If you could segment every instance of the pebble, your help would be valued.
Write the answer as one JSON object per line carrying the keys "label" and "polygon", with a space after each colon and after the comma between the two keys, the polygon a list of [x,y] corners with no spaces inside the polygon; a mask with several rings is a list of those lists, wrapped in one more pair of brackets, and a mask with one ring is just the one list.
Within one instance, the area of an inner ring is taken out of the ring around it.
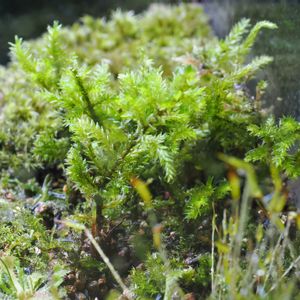
{"label": "pebble", "polygon": [[100,295],[100,291],[99,284],[95,279],[94,281],[92,281],[87,285],[87,289],[89,294],[89,298],[90,297],[94,298],[99,296]]}
{"label": "pebble", "polygon": [[75,296],[75,300],[84,300],[88,299],[84,293],[80,292],[78,293],[76,293]]}

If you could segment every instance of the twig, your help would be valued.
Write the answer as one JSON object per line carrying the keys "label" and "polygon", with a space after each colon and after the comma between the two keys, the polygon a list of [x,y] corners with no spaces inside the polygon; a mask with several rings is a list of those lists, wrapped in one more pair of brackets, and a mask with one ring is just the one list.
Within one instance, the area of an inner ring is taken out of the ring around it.
{"label": "twig", "polygon": [[214,202],[212,206],[213,210],[212,227],[212,238],[211,255],[211,291],[213,294],[214,286],[214,254],[215,242],[214,244],[215,238],[215,229],[216,225],[215,220],[215,211]]}
{"label": "twig", "polygon": [[126,218],[126,216],[122,218],[120,222],[116,224],[113,228],[110,229],[106,236],[106,240],[112,233],[112,232],[122,224]]}
{"label": "twig", "polygon": [[300,256],[298,256],[296,260],[293,261],[289,267],[280,278],[270,289],[267,293],[267,294],[274,290],[283,279],[285,277],[286,277],[289,273],[296,265],[300,260]]}
{"label": "twig", "polygon": [[110,270],[117,283],[118,283],[123,290],[124,291],[129,290],[123,282],[120,276],[111,263],[109,259],[105,254],[100,246],[96,241],[88,229],[84,228],[86,229],[84,231],[86,235],[92,243],[95,248],[99,254]]}
{"label": "twig", "polygon": [[119,274],[111,263],[109,259],[104,252],[93,236],[92,234],[84,225],[75,223],[67,220],[63,220],[65,221],[58,221],[56,222],[61,223],[67,226],[75,229],[84,231],[87,237],[91,242],[94,247],[99,254],[101,258],[102,259],[109,269],[115,280],[119,285],[123,291],[123,295],[127,295],[125,296],[130,300],[134,299],[134,294],[130,290],[124,283],[121,278]]}

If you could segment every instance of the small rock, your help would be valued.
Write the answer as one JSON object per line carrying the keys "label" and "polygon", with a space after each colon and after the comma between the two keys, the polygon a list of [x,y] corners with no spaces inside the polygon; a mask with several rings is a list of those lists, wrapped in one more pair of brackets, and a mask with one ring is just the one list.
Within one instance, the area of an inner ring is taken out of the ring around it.
{"label": "small rock", "polygon": [[6,192],[4,196],[5,196],[6,199],[10,201],[14,201],[15,200],[15,196],[10,192]]}
{"label": "small rock", "polygon": [[169,233],[170,238],[175,239],[176,237],[176,233],[177,232],[173,231],[171,233],[170,231],[170,235]]}
{"label": "small rock", "polygon": [[63,192],[66,193],[68,192],[68,187],[69,186],[65,185],[63,187]]}
{"label": "small rock", "polygon": [[82,250],[85,252],[89,253],[91,248],[91,242],[87,239],[85,239],[82,246]]}
{"label": "small rock", "polygon": [[84,300],[88,299],[84,293],[80,292],[78,293],[76,293],[75,296],[75,300]]}
{"label": "small rock", "polygon": [[140,228],[142,229],[143,228],[147,228],[148,227],[148,223],[146,221],[142,221],[140,224]]}
{"label": "small rock", "polygon": [[41,253],[41,249],[37,247],[34,247],[34,250],[36,255],[40,255]]}
{"label": "small rock", "polygon": [[125,257],[125,256],[129,251],[130,250],[126,247],[123,247],[118,253],[119,256],[124,257]]}
{"label": "small rock", "polygon": [[66,285],[65,287],[67,294],[70,298],[74,299],[76,290],[75,291],[75,287],[72,285]]}
{"label": "small rock", "polygon": [[138,232],[140,235],[144,235],[145,233],[146,232],[142,229],[139,229]]}
{"label": "small rock", "polygon": [[69,285],[74,285],[75,281],[76,281],[76,277],[74,273],[73,272],[68,274],[67,274],[64,279],[66,284]]}
{"label": "small rock", "polygon": [[145,265],[142,263],[141,263],[135,268],[138,270],[145,270]]}
{"label": "small rock", "polygon": [[107,282],[105,277],[102,277],[98,279],[98,285],[101,286],[106,284],[106,282]]}
{"label": "small rock", "polygon": [[184,296],[184,300],[196,300],[196,297],[194,293],[189,293]]}
{"label": "small rock", "polygon": [[166,191],[164,193],[164,199],[167,200],[171,197],[171,196],[170,192]]}
{"label": "small rock", "polygon": [[129,289],[125,289],[127,290],[124,290],[122,296],[125,297],[124,300],[127,299],[134,299],[135,297],[134,293],[130,290]]}
{"label": "small rock", "polygon": [[87,289],[89,294],[89,298],[90,297],[94,298],[100,296],[100,291],[99,284],[98,282],[94,280],[95,281],[93,281],[89,283],[88,282]]}

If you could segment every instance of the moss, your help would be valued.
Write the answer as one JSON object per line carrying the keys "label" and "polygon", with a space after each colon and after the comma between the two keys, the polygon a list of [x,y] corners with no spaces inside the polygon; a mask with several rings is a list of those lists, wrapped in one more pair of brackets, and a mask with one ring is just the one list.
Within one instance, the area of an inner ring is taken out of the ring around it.
{"label": "moss", "polygon": [[[76,55],[81,63],[86,63],[92,66],[104,61],[108,61],[112,71],[116,76],[125,69],[133,66],[145,52],[148,57],[155,59],[157,65],[162,65],[166,73],[170,73],[172,67],[174,63],[170,58],[182,55],[188,51],[191,51],[194,44],[202,44],[208,38],[212,37],[211,31],[207,23],[207,18],[204,14],[202,7],[185,5],[180,7],[154,6],[144,14],[135,16],[130,13],[115,12],[110,20],[100,19],[94,19],[90,17],[83,18],[81,23],[76,23],[72,27],[63,29],[60,39],[64,41],[64,50],[67,55]],[[36,169],[57,167],[63,162],[65,150],[68,142],[63,139],[65,132],[59,112],[53,110],[53,105],[46,102],[37,92],[38,87],[27,79],[17,63],[13,61],[8,68],[2,67],[0,71],[1,92],[0,147],[1,169],[9,171],[12,176],[16,176],[23,180],[37,176]],[[33,56],[45,55],[44,51],[47,43],[47,36],[38,40],[27,43],[28,47],[33,50]],[[52,153],[46,153],[47,148],[53,148]],[[57,155],[55,148],[60,151],[61,155]],[[160,32],[153,33],[155,27]],[[53,146],[49,146],[50,139]]]}
{"label": "moss", "polygon": [[[48,253],[64,260],[70,267],[79,269],[76,278],[74,270],[66,280],[70,297],[91,287],[86,277],[97,285],[103,285],[103,276],[110,278],[102,263],[94,263],[99,257],[92,242],[98,242],[124,277],[130,273],[132,288],[141,299],[194,293],[204,297],[209,295],[208,286],[213,285],[212,296],[222,294],[232,298],[246,291],[256,296],[255,272],[246,254],[244,235],[253,240],[245,230],[248,217],[248,204],[255,196],[276,226],[283,226],[279,218],[285,200],[280,175],[297,176],[298,168],[292,163],[298,161],[298,150],[291,154],[299,141],[299,123],[289,118],[282,119],[277,125],[271,117],[268,121],[259,109],[260,96],[266,84],[259,84],[256,98],[252,99],[245,86],[259,70],[272,61],[269,56],[247,57],[262,28],[275,29],[277,25],[264,20],[251,27],[249,20],[243,18],[223,41],[212,36],[201,7],[196,5],[153,6],[149,11],[137,16],[127,13],[115,12],[110,20],[87,18],[70,28],[64,28],[56,22],[41,39],[27,43],[17,38],[12,47],[12,64],[6,69],[2,69],[3,93],[1,143],[3,189],[25,193],[24,202],[16,213],[15,220],[6,221],[1,234],[5,242],[4,250],[20,257],[26,265],[34,253],[41,251],[35,267],[41,270],[52,261]],[[275,191],[270,203],[265,201],[255,175],[255,168],[244,160],[246,156],[258,170],[266,170],[271,163],[271,175],[267,175],[268,188]],[[80,222],[91,229],[93,237],[82,235],[68,228],[85,228],[69,220]],[[280,260],[268,280],[276,282],[276,274],[283,274],[287,266]],[[262,269],[273,267],[260,251],[258,259]],[[28,202],[38,205],[33,210],[36,216],[24,208]],[[243,273],[246,268],[252,284],[244,284]],[[109,280],[102,291],[101,296],[115,284]],[[240,169],[245,183],[241,201]],[[268,256],[274,251],[275,240],[271,240]],[[259,251],[265,246],[260,240],[256,243]],[[59,217],[68,218],[68,222],[59,222]],[[217,232],[220,236],[218,243],[214,236]],[[228,165],[230,175],[225,179]],[[271,235],[265,235],[268,244]],[[211,268],[218,275],[210,274]],[[49,173],[54,176],[51,183]],[[140,262],[146,257],[144,265]]]}

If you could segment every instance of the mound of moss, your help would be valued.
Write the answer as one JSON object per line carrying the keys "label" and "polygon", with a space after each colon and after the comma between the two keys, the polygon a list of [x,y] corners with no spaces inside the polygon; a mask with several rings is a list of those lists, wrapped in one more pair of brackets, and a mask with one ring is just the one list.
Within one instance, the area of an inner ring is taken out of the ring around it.
{"label": "mound of moss", "polygon": [[[207,18],[201,6],[193,5],[184,5],[177,7],[154,5],[146,12],[140,15],[118,11],[114,13],[110,19],[94,19],[88,16],[83,18],[82,22],[74,24],[71,28],[63,28],[58,39],[63,42],[63,53],[52,54],[59,55],[63,58],[72,56],[77,57],[79,62],[91,66],[104,62],[108,63],[113,74],[117,77],[119,73],[129,68],[136,68],[138,62],[142,56],[153,58],[157,66],[162,66],[166,74],[170,74],[172,67],[176,64],[172,59],[191,51],[194,45],[204,45],[208,39],[212,38],[211,30],[207,23]],[[18,63],[13,58],[8,68],[2,67],[0,76],[1,86],[1,121],[0,146],[1,170],[24,180],[36,176],[36,170],[42,168],[56,168],[64,159],[68,143],[64,138],[64,129],[58,113],[54,111],[51,106],[36,93],[36,84],[26,78]],[[48,49],[49,43],[47,34],[40,39],[25,44],[32,52],[31,61],[37,57],[49,55]],[[50,72],[46,67],[40,72]],[[52,146],[46,151],[50,142]],[[50,77],[55,75],[48,73]],[[42,146],[44,151],[39,150]]]}

